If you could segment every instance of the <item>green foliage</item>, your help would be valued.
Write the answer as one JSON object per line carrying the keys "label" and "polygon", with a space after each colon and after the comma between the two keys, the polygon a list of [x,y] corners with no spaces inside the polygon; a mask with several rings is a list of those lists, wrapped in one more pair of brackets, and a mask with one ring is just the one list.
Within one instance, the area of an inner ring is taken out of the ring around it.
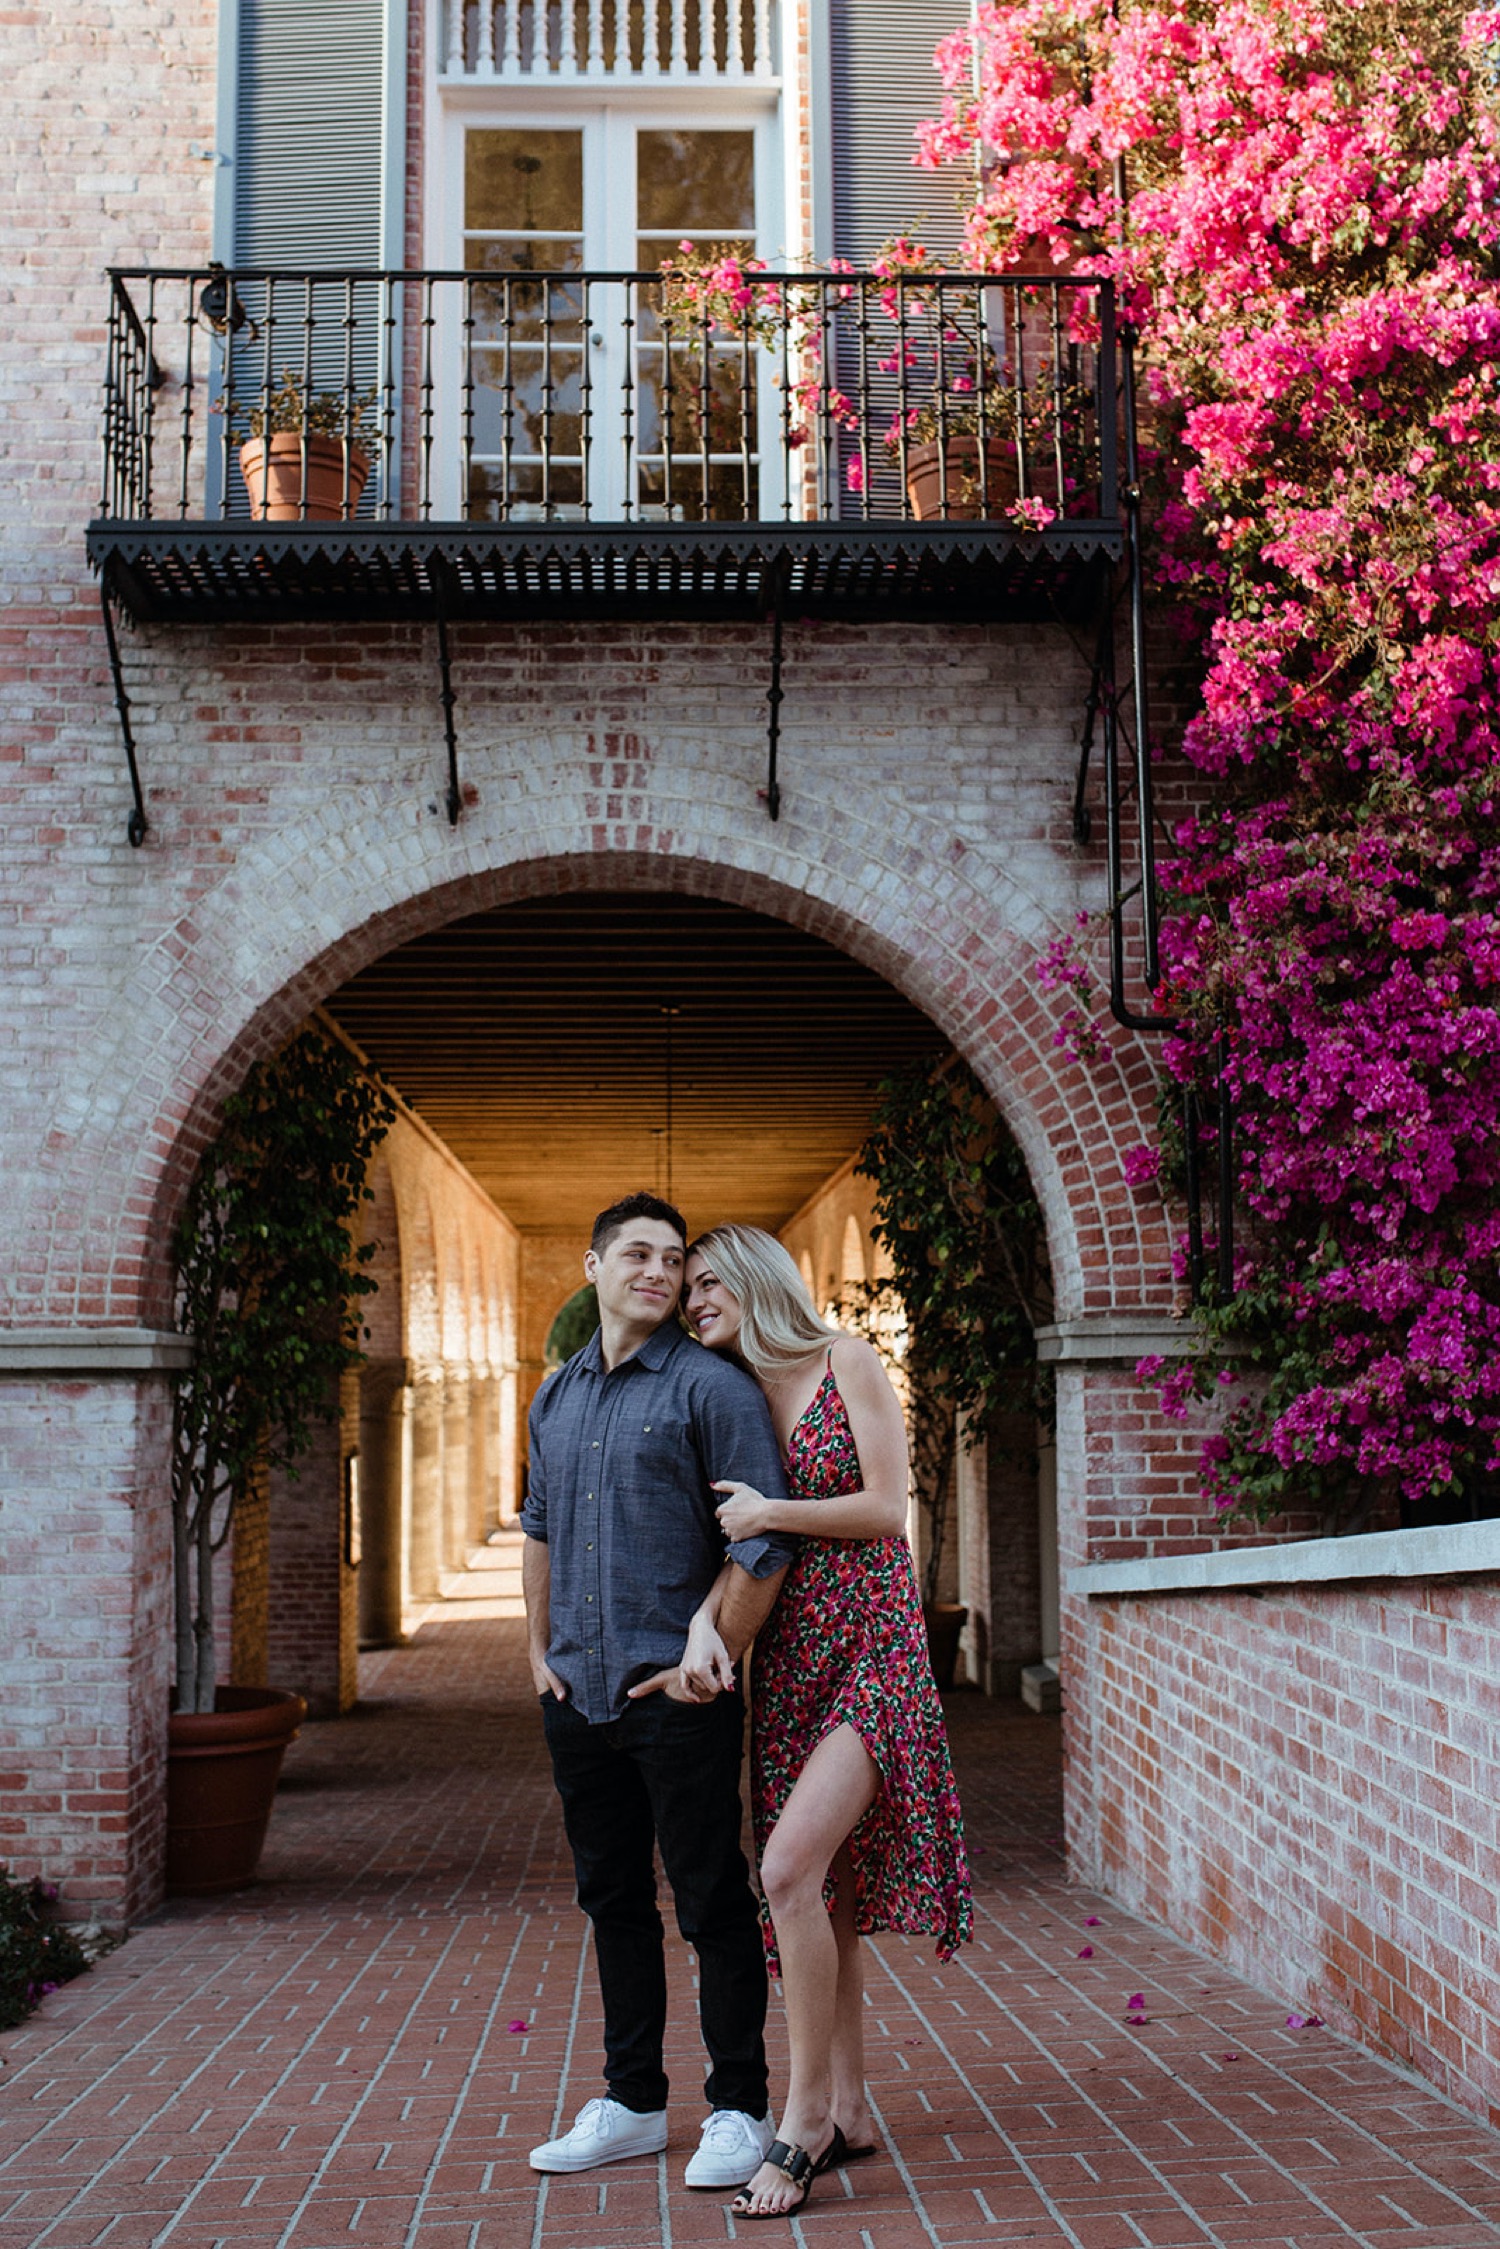
{"label": "green foliage", "polygon": [[309,1031],[257,1068],[225,1107],[220,1133],[202,1160],[174,1238],[178,1326],[194,1338],[194,1363],[175,1386],[173,1438],[173,1502],[177,1573],[177,1705],[185,1711],[213,1708],[212,1561],[228,1536],[235,1502],[255,1473],[278,1467],[291,1471],[312,1440],[314,1424],[332,1413],[338,1376],[360,1362],[358,1300],[377,1285],[359,1269],[375,1252],[372,1244],[351,1253],[350,1230],[366,1194],[365,1170],[395,1111],[345,1050]]}
{"label": "green foliage", "polygon": [[374,391],[350,396],[341,391],[305,393],[297,377],[290,370],[283,370],[278,384],[261,405],[242,407],[244,425],[253,439],[263,439],[269,434],[300,433],[304,428],[311,433],[339,437],[356,437],[363,419],[374,403]]}
{"label": "green foliage", "polygon": [[549,1329],[545,1346],[545,1358],[549,1367],[560,1367],[589,1341],[600,1325],[597,1291],[590,1282],[577,1290],[562,1306]]}
{"label": "green foliage", "polygon": [[973,1073],[952,1053],[936,1063],[920,1062],[883,1080],[856,1169],[877,1183],[875,1237],[887,1251],[909,1328],[907,1368],[911,1385],[914,1463],[919,1497],[928,1511],[930,1536],[923,1597],[934,1597],[952,1479],[955,1415],[965,1413],[968,1444],[998,1435],[1008,1416],[1051,1416],[1051,1380],[1037,1364],[1033,1329],[1051,1318],[1052,1297],[1043,1223],[1023,1158]]}
{"label": "green foliage", "polygon": [[38,1879],[22,1880],[0,1866],[0,2031],[18,2026],[48,1992],[84,1972],[90,1963],[71,1931],[53,1923],[50,1909],[58,1893]]}

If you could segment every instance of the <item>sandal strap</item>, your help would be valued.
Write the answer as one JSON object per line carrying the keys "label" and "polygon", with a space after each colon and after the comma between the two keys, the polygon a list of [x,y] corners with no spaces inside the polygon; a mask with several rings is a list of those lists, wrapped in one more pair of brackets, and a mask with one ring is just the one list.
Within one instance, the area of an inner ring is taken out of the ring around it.
{"label": "sandal strap", "polygon": [[778,2140],[774,2140],[763,2159],[765,2163],[778,2169],[795,2185],[801,2186],[815,2175],[817,2168],[815,2161],[803,2147]]}

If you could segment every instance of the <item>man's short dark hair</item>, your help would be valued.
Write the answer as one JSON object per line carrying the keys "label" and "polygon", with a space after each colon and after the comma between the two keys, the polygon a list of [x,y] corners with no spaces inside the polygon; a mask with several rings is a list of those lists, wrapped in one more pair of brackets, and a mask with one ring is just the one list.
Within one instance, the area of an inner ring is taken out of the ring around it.
{"label": "man's short dark hair", "polygon": [[649,1192],[638,1191],[619,1200],[600,1213],[593,1222],[590,1247],[596,1255],[602,1255],[619,1232],[633,1221],[651,1220],[666,1224],[678,1233],[686,1248],[687,1230],[680,1212],[667,1201]]}

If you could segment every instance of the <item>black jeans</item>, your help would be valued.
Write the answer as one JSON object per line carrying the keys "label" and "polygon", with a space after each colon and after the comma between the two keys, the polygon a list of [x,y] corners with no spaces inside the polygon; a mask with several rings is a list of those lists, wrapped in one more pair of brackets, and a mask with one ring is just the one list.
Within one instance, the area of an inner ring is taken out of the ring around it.
{"label": "black jeans", "polygon": [[769,2103],[764,2034],[768,1986],[758,1915],[741,1846],[740,1769],[744,1710],[738,1695],[721,1696],[707,1706],[675,1703],[661,1693],[631,1705],[615,1720],[594,1725],[549,1693],[542,1698],[544,1725],[576,1873],[578,1902],[592,1923],[605,2024],[606,2076],[611,2097],[637,2112],[663,2109],[669,2086],[662,2062],[667,2000],[663,1927],[657,1907],[654,1846],[659,1844],[681,1934],[698,1954],[701,2028],[711,2067],[704,2089],[710,2105],[764,2117]]}

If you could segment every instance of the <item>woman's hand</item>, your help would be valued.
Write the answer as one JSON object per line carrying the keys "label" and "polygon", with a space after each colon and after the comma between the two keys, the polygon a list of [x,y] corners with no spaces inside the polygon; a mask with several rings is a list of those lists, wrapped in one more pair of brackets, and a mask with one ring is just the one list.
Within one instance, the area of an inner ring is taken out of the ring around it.
{"label": "woman's hand", "polygon": [[701,1610],[692,1619],[678,1672],[680,1686],[693,1699],[710,1699],[719,1691],[732,1691],[736,1683],[733,1663],[712,1617]]}
{"label": "woman's hand", "polygon": [[772,1518],[776,1505],[752,1486],[733,1480],[723,1480],[710,1487],[729,1496],[716,1508],[717,1519],[727,1539],[732,1543],[768,1532],[774,1528]]}

